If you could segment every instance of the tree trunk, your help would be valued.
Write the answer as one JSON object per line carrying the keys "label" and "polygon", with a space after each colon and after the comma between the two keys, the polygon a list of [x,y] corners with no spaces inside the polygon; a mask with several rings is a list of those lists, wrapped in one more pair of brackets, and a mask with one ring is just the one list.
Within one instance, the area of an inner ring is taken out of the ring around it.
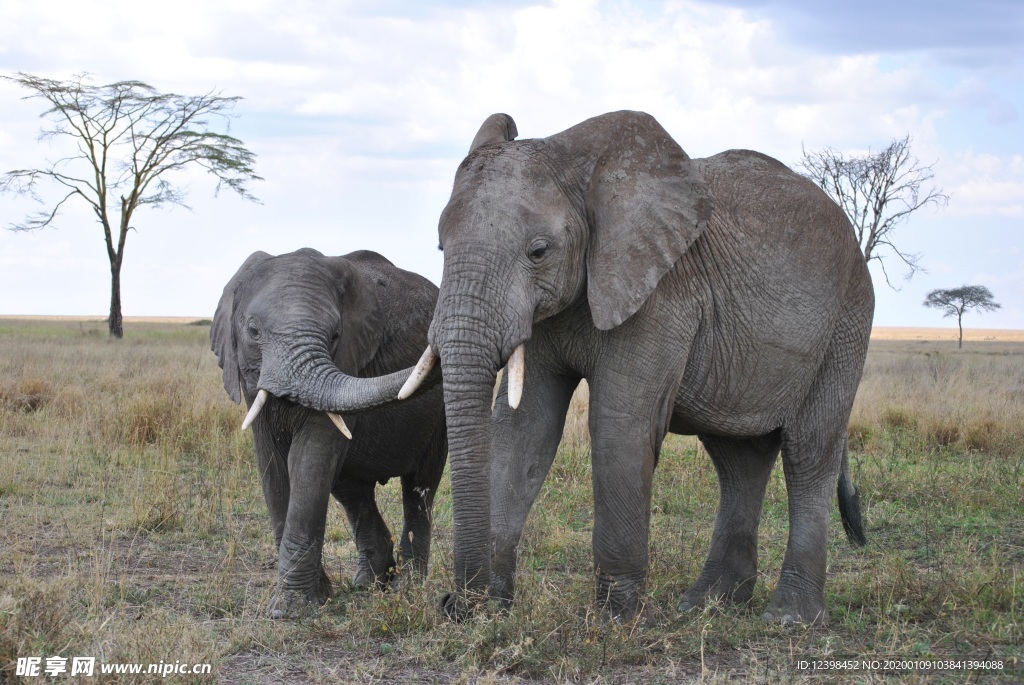
{"label": "tree trunk", "polygon": [[962,326],[962,311],[958,316],[958,327],[959,331],[958,344],[958,349],[962,349],[962,339],[963,335]]}
{"label": "tree trunk", "polygon": [[123,261],[124,250],[130,219],[134,206],[129,206],[128,202],[122,195],[121,202],[121,216],[119,224],[119,235],[116,249],[113,243],[105,206],[101,209],[101,222],[104,227],[108,257],[111,269],[111,300],[108,327],[110,338],[123,339],[123,329],[121,299],[120,272]]}
{"label": "tree trunk", "polygon": [[109,336],[120,340],[123,336],[123,329],[121,305],[120,282],[120,260],[111,263],[111,299],[108,323]]}

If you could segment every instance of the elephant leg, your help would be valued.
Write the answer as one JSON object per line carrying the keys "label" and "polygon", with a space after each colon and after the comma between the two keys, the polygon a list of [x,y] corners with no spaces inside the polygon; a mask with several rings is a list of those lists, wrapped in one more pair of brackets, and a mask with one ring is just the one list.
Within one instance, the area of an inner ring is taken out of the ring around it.
{"label": "elephant leg", "polygon": [[322,565],[322,550],[331,483],[343,448],[337,431],[325,416],[309,418],[304,428],[293,436],[288,458],[288,472],[290,484],[290,494],[286,518],[278,553],[278,587],[270,605],[269,613],[274,619],[295,615],[303,604],[319,605],[325,602],[330,592],[330,581]]}
{"label": "elephant leg", "polygon": [[402,477],[404,526],[400,544],[402,564],[411,563],[413,570],[421,579],[426,577],[429,559],[432,527],[432,508],[435,495],[442,476],[447,452],[447,435],[442,423],[436,429],[420,461],[416,472]]}
{"label": "elephant leg", "polygon": [[860,375],[862,354],[852,354],[850,340],[860,336],[861,353],[867,342],[867,326],[856,326],[856,322],[842,322],[804,403],[794,419],[782,428],[782,454],[789,509],[789,536],[779,581],[764,618],[784,622],[827,623],[828,615],[824,594],[827,559],[828,530],[832,499],[843,464],[848,420]]}
{"label": "elephant leg", "polygon": [[747,602],[751,599],[757,576],[757,547],[759,522],[766,487],[779,450],[780,435],[776,432],[758,439],[731,439],[705,435],[699,436],[714,464],[718,477],[720,489],[720,501],[710,548],[700,576],[682,597],[679,610],[684,611],[701,606],[708,600],[724,599],[737,602]]}
{"label": "elephant leg", "polygon": [[509,408],[507,397],[507,380],[503,378],[495,403],[494,428],[492,443],[491,485],[493,554],[490,594],[507,608],[514,600],[518,546],[528,514],[550,469],[562,436],[568,407],[579,379],[545,372],[540,363],[527,364],[524,386],[527,390],[518,409]]}
{"label": "elephant leg", "polygon": [[386,586],[394,572],[395,566],[393,538],[378,509],[375,497],[375,482],[343,478],[335,486],[334,493],[344,508],[353,532],[358,554],[357,569],[352,581],[354,586],[360,589]]}
{"label": "elephant leg", "polygon": [[648,549],[652,479],[662,441],[667,430],[675,386],[663,388],[658,395],[652,386],[639,387],[634,380],[640,373],[625,368],[591,381],[589,424],[591,434],[595,517],[593,535],[593,544],[597,585],[597,605],[617,620],[630,621],[643,609],[649,560]]}
{"label": "elephant leg", "polygon": [[426,577],[428,567],[431,536],[431,515],[436,486],[419,486],[414,475],[407,475],[402,478],[404,526],[400,542],[401,563],[410,565],[412,570],[421,579]]}
{"label": "elephant leg", "polygon": [[289,503],[290,485],[286,456],[290,442],[279,444],[271,435],[272,431],[259,421],[254,427],[257,463],[261,485],[268,510],[274,541],[275,558],[279,551],[285,525]]}
{"label": "elephant leg", "polygon": [[834,489],[838,476],[842,442],[839,435],[825,436],[812,435],[796,438],[785,435],[782,450],[789,509],[789,537],[778,584],[764,617],[768,621],[826,624],[828,619],[824,593],[826,574],[829,517]]}
{"label": "elephant leg", "polygon": [[598,428],[592,418],[591,423],[595,518],[593,536],[595,571],[597,580],[596,599],[598,606],[615,618],[628,621],[642,608],[647,576],[651,485],[655,463],[655,451],[648,436],[638,436],[634,420],[604,420]]}

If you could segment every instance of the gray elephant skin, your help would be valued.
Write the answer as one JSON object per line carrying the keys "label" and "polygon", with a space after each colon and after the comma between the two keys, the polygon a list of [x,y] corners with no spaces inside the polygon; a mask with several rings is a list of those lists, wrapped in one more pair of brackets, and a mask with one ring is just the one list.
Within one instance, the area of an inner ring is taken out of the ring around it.
{"label": "gray elephant skin", "polygon": [[[834,491],[851,541],[864,542],[857,495],[849,479],[846,428],[866,353],[875,302],[869,274],[844,214],[821,190],[774,159],[752,151],[732,150],[704,159],[690,159],[654,118],[643,113],[624,111],[598,116],[548,138],[516,141],[516,126],[508,115],[487,118],[456,174],[452,195],[438,223],[445,268],[429,335],[430,350],[442,361],[453,496],[456,593],[444,601],[449,617],[463,617],[485,596],[512,603],[518,546],[524,523],[555,456],[572,392],[584,377],[589,383],[594,500],[593,546],[597,604],[620,621],[635,617],[645,601],[652,478],[666,432],[699,436],[714,464],[721,487],[713,540],[701,573],[679,601],[683,611],[714,599],[748,602],[756,581],[758,527],[767,480],[781,450],[789,507],[789,536],[781,573],[764,618],[784,622],[824,622],[828,522]],[[520,361],[504,375],[492,416],[492,389],[500,367]]]}
{"label": "gray elephant skin", "polygon": [[[268,399],[252,422],[258,468],[278,554],[278,584],[268,612],[276,618],[294,615],[306,604],[322,604],[330,594],[330,582],[321,558],[330,494],[343,505],[354,534],[359,559],[353,583],[358,587],[387,584],[396,570],[392,537],[376,506],[375,484],[401,477],[405,526],[400,537],[401,558],[420,574],[425,574],[429,558],[432,503],[448,454],[441,387],[430,388],[406,402],[378,408],[377,403],[338,389],[358,376],[381,376],[413,365],[422,351],[438,288],[421,276],[399,269],[377,253],[362,251],[331,258],[309,248],[276,257],[260,251],[250,256],[226,286],[211,328],[211,343],[223,372],[224,388],[236,404],[243,397],[250,408],[262,390]],[[345,438],[323,409],[328,402],[335,411],[355,411],[342,417],[353,438]],[[394,397],[399,386],[383,384],[377,394]]]}

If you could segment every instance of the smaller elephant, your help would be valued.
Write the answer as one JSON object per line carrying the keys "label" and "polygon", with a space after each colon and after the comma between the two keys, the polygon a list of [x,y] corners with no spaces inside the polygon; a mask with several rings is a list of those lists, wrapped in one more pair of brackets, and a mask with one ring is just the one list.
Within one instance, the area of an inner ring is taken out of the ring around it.
{"label": "smaller elephant", "polygon": [[223,372],[224,389],[237,404],[243,396],[250,410],[242,427],[253,427],[257,461],[278,555],[278,584],[268,612],[274,619],[293,615],[305,604],[321,605],[330,594],[330,581],[321,559],[330,494],[342,504],[353,530],[358,556],[355,587],[385,586],[396,574],[393,538],[378,509],[374,486],[400,476],[403,494],[404,526],[400,540],[401,559],[422,576],[426,573],[430,547],[432,502],[446,462],[447,438],[441,388],[436,386],[404,402],[380,408],[354,402],[354,412],[343,417],[323,412],[326,396],[351,376],[380,376],[413,366],[423,348],[439,289],[421,276],[397,268],[378,253],[363,251],[330,258],[310,248],[276,257],[260,251],[251,255],[226,285],[211,327],[211,344]]}

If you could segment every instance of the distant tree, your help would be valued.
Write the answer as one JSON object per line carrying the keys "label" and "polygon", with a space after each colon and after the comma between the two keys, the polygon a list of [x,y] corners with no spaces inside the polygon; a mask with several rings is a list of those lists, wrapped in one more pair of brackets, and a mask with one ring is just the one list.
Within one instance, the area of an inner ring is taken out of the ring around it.
{"label": "distant tree", "polygon": [[957,316],[959,335],[957,347],[962,348],[963,331],[962,326],[962,316],[968,311],[973,310],[992,311],[999,309],[1001,305],[993,301],[993,296],[987,287],[976,285],[965,285],[958,288],[950,289],[937,289],[928,293],[924,302],[924,306],[938,309],[944,313],[944,317]]}
{"label": "distant tree", "polygon": [[908,281],[917,271],[925,271],[920,264],[921,255],[908,253],[898,248],[894,242],[895,230],[907,220],[912,212],[928,205],[945,206],[950,198],[928,182],[934,179],[932,165],[922,165],[910,154],[911,139],[908,135],[901,139],[895,139],[880,152],[849,156],[830,148],[812,152],[805,150],[797,165],[804,175],[822,188],[844,211],[852,225],[866,262],[877,260],[888,284],[892,287],[884,260],[887,252],[895,255],[909,268]]}
{"label": "distant tree", "polygon": [[[254,171],[255,156],[238,139],[211,129],[214,121],[227,127],[237,97],[224,97],[210,93],[192,97],[160,92],[140,81],[125,81],[99,86],[87,84],[88,76],[82,73],[65,82],[20,73],[1,77],[31,91],[24,99],[41,98],[49,104],[41,116],[52,126],[43,129],[39,140],[62,138],[73,140],[67,156],[46,163],[42,168],[13,170],[0,177],[0,191],[26,194],[46,208],[7,228],[14,231],[32,231],[52,225],[62,205],[76,196],[89,205],[103,229],[111,273],[111,299],[108,326],[111,337],[122,338],[120,276],[126,238],[137,208],[184,205],[187,188],[172,184],[171,174],[193,164],[218,177],[217,192],[224,185],[248,200],[257,200],[248,190],[250,181],[263,180]],[[44,180],[65,194],[61,199],[47,201],[38,194],[37,184]]]}

